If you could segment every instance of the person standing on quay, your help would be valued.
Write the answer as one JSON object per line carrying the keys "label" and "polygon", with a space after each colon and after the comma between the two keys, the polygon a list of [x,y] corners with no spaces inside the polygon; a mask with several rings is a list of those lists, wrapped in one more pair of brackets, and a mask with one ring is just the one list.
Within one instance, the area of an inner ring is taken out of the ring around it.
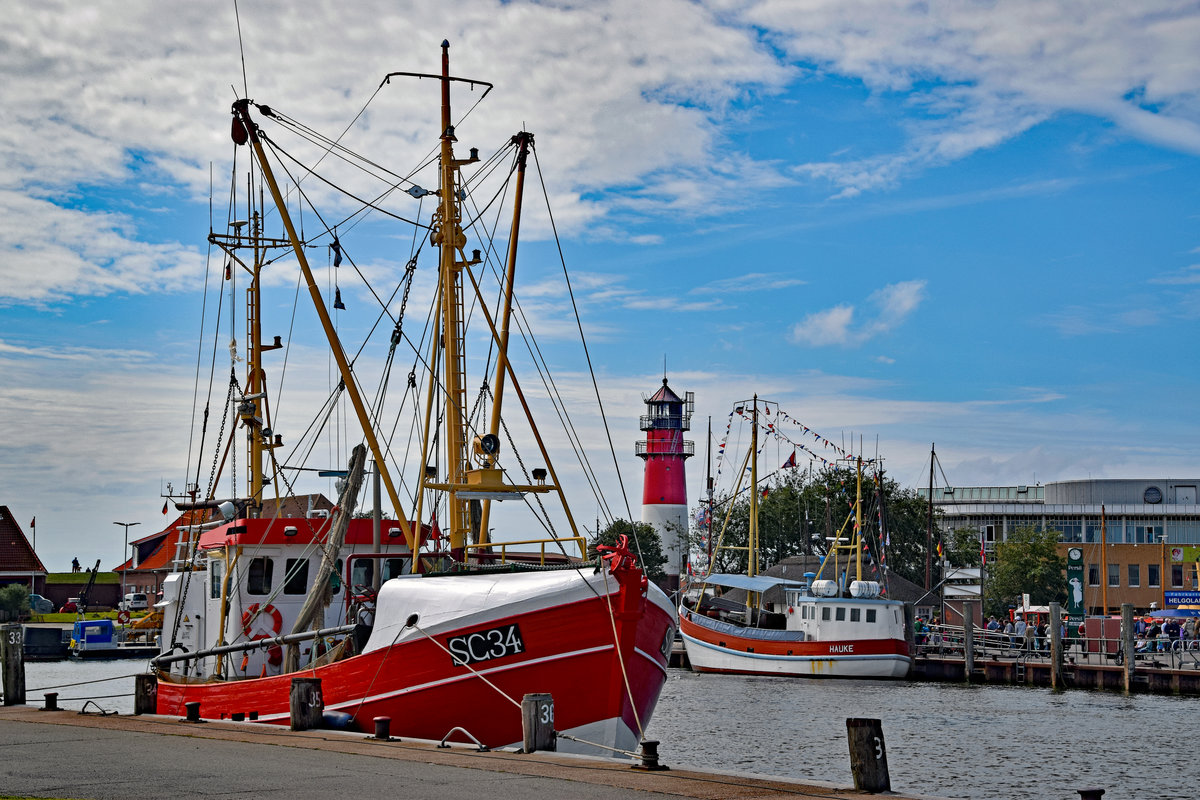
{"label": "person standing on quay", "polygon": [[1036,623],[1032,625],[1027,625],[1024,632],[1024,649],[1028,652],[1034,652],[1037,648],[1037,630]]}

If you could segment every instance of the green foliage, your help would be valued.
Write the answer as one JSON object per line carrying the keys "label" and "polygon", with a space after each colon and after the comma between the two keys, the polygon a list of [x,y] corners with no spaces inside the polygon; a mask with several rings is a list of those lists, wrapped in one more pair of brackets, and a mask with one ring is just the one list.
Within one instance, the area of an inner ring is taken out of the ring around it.
{"label": "green foliage", "polygon": [[980,541],[980,535],[978,530],[967,528],[960,528],[951,532],[944,544],[949,562],[954,566],[968,568],[981,566]]}
{"label": "green foliage", "polygon": [[1009,605],[1020,605],[1021,594],[1028,593],[1032,604],[1039,605],[1065,601],[1067,587],[1065,574],[1066,562],[1057,552],[1058,531],[1026,527],[1009,532],[1006,541],[997,544],[995,563],[989,563],[985,580],[986,612],[992,614],[1006,614]]}
{"label": "green foliage", "polygon": [[[761,567],[765,568],[791,556],[827,554],[827,538],[842,532],[848,537],[852,532],[856,484],[854,470],[842,467],[828,467],[816,473],[792,470],[776,474],[765,487],[767,495],[759,500],[759,544]],[[870,553],[881,553],[879,538],[881,507],[886,530],[890,532],[890,543],[886,549],[888,568],[898,574],[917,583],[923,582],[926,555],[927,503],[913,490],[901,488],[892,480],[882,476],[878,492],[875,477],[864,474],[862,484],[863,526]],[[721,545],[745,548],[749,536],[750,496],[744,490],[732,503],[732,508]],[[714,572],[744,572],[746,567],[746,550],[725,550],[715,554]],[[719,538],[730,500],[714,506],[713,538]]]}
{"label": "green foliage", "polygon": [[663,552],[661,538],[652,526],[641,522],[633,523],[623,519],[615,520],[588,543],[588,554],[591,559],[598,556],[597,545],[613,546],[620,535],[628,536],[631,550],[640,558],[643,570],[649,580],[654,581],[666,578],[662,568],[668,558]]}
{"label": "green foliage", "polygon": [[18,616],[30,610],[29,591],[27,587],[21,584],[8,584],[0,588],[0,609],[8,612],[14,616]]}

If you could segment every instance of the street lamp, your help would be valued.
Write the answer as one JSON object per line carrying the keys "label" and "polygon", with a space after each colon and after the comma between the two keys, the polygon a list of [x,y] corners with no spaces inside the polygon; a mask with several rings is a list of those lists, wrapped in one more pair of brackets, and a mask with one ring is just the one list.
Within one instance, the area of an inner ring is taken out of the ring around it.
{"label": "street lamp", "polygon": [[[128,528],[140,524],[140,522],[113,522],[113,524],[123,526],[125,535],[125,541],[123,551],[122,559],[119,563],[124,563],[127,557],[128,549]],[[125,589],[125,580],[126,570],[122,570],[121,577],[121,602],[124,603]]]}

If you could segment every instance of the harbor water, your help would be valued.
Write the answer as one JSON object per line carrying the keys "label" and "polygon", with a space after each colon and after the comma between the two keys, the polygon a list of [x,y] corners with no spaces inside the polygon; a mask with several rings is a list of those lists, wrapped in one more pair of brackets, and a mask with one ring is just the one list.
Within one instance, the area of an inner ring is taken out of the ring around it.
{"label": "harbor water", "polygon": [[[898,791],[974,800],[1076,800],[1078,788],[1106,788],[1105,800],[1132,798],[1187,800],[1200,796],[1200,783],[1191,749],[1177,747],[1200,715],[1200,698],[1075,690],[1062,692],[1028,687],[703,675],[673,668],[646,737],[659,740],[662,762],[673,766],[765,774],[851,785],[845,720],[854,716],[881,719],[892,785]],[[26,663],[27,701],[39,705],[45,691],[58,691],[60,707],[79,710],[90,697],[93,709],[132,713],[133,675],[146,666],[140,661]]]}

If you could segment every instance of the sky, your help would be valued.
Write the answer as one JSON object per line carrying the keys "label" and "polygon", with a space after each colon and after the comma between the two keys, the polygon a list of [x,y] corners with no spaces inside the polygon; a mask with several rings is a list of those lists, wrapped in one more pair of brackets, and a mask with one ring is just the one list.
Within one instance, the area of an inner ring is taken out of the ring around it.
{"label": "sky", "polygon": [[[50,570],[66,569],[73,556],[111,568],[123,553],[124,521],[134,538],[162,527],[162,493],[196,464],[194,404],[202,311],[211,310],[220,259],[206,244],[211,219],[225,219],[234,146],[228,139],[230,102],[242,93],[406,171],[436,143],[436,87],[430,82],[379,83],[389,71],[437,72],[442,39],[451,41],[452,72],[496,86],[459,124],[459,148],[478,146],[484,159],[521,128],[534,132],[538,171],[516,290],[568,396],[585,402],[590,389],[557,259],[561,245],[605,407],[628,507],[614,474],[603,481],[618,516],[640,516],[639,413],[666,373],[675,392],[695,392],[688,496],[700,494],[708,417],[719,441],[733,404],[757,393],[838,445],[860,442],[905,487],[925,484],[933,442],[949,485],[1011,485],[1086,478],[1196,476],[1199,308],[1200,4],[1180,2],[773,0],[536,2],[243,2],[198,0],[189,4],[14,2],[0,37],[0,499],[22,522],[36,518],[37,549]],[[295,269],[282,262],[266,283],[284,296],[263,313],[271,333],[297,332],[286,369],[302,375],[298,408],[318,405],[333,378],[311,337],[312,309],[292,319]],[[387,234],[377,218],[363,224],[355,262],[363,274],[395,284],[411,251],[411,232]],[[349,335],[371,323],[371,296],[350,271],[317,264],[327,285],[336,278],[350,309],[337,317]],[[604,431],[595,412],[580,412],[581,431],[604,461]],[[321,445],[328,465],[343,465],[349,437]],[[378,342],[363,352],[362,373],[383,363]],[[483,92],[456,87],[459,114]],[[417,271],[414,296],[430,287],[429,270]],[[420,202],[403,196],[394,207],[411,215]],[[348,213],[347,200],[328,196],[328,209]],[[541,199],[544,184],[559,245]],[[577,515],[598,514],[589,495]]]}

